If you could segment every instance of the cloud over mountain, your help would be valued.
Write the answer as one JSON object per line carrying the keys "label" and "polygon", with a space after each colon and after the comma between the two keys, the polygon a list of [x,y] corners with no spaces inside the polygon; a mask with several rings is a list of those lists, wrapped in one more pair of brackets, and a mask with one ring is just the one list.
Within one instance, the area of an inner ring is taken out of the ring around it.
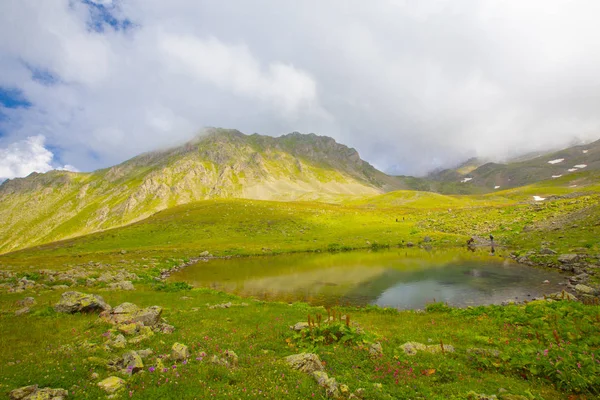
{"label": "cloud over mountain", "polygon": [[183,142],[204,126],[234,127],[243,131],[277,135],[293,131],[314,132],[330,136],[359,150],[362,156],[380,168],[415,175],[474,156],[500,158],[523,152],[562,146],[574,140],[591,140],[600,137],[600,117],[596,114],[600,104],[600,26],[596,22],[600,4],[592,0],[510,2],[494,0],[433,0],[416,3],[396,0],[369,3],[357,1],[308,1],[285,3],[273,0],[218,2],[139,0],[46,0],[7,0],[0,4],[0,149],[43,134],[51,146],[61,149],[56,160],[87,170],[114,164],[140,152]]}

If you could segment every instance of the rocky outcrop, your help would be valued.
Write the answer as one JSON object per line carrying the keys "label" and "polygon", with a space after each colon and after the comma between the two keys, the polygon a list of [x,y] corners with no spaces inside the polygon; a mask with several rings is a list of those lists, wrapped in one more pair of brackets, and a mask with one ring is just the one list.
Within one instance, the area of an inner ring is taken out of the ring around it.
{"label": "rocky outcrop", "polygon": [[179,343],[174,343],[172,347],[170,356],[171,360],[176,361],[182,361],[187,360],[190,356],[190,352],[187,346],[183,344]]}
{"label": "rocky outcrop", "polygon": [[14,400],[62,400],[68,398],[68,391],[60,388],[56,389],[48,388],[39,388],[38,385],[32,385],[13,390],[9,394],[9,399]]}
{"label": "rocky outcrop", "polygon": [[98,312],[107,312],[111,310],[111,307],[104,300],[101,296],[90,294],[86,294],[74,291],[70,291],[62,294],[61,300],[54,306],[55,312],[66,313],[74,313],[79,312],[83,313]]}
{"label": "rocky outcrop", "polygon": [[316,371],[323,371],[324,369],[321,361],[318,355],[311,353],[301,353],[299,354],[291,355],[285,358],[285,360],[292,368],[308,374],[311,374]]}
{"label": "rocky outcrop", "polygon": [[101,313],[101,318],[105,321],[115,325],[139,323],[145,326],[153,327],[161,322],[162,308],[158,306],[154,306],[143,309],[132,303],[123,303],[109,311]]}
{"label": "rocky outcrop", "polygon": [[98,386],[108,394],[113,394],[124,388],[125,384],[124,380],[116,376],[112,376],[105,379],[98,383]]}

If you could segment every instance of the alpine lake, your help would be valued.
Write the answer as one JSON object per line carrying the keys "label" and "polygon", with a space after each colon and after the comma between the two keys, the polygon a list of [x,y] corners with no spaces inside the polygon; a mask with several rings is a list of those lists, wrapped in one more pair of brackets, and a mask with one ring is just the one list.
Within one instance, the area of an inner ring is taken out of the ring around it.
{"label": "alpine lake", "polygon": [[295,302],[300,301],[315,305],[329,306],[342,305],[363,306],[374,305],[399,309],[423,309],[428,303],[443,302],[456,307],[463,307],[503,303],[507,301],[520,302],[563,290],[566,275],[554,270],[540,269],[518,264],[511,260],[492,255],[485,251],[470,252],[465,249],[427,251],[420,249],[398,249],[385,251],[326,253],[305,253],[239,258],[202,260],[175,273],[168,280],[172,282],[185,282],[195,287],[203,287],[267,301]]}

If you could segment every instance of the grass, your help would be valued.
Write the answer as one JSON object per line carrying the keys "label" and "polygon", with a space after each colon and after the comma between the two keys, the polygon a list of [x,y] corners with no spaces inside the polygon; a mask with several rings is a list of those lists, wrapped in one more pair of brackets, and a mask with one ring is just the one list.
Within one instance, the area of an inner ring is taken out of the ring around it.
{"label": "grass", "polygon": [[[58,301],[60,293],[46,292],[39,295],[30,315],[18,317],[13,315],[14,303],[24,294],[4,294],[0,300],[0,392],[34,383],[44,386],[67,388],[73,398],[99,398],[103,395],[96,385],[97,381],[114,374],[98,362],[131,349],[151,348],[155,355],[145,361],[145,371],[127,379],[127,387],[121,394],[121,398],[290,398],[325,398],[325,393],[309,376],[292,370],[282,362],[283,357],[306,349],[294,337],[288,326],[307,319],[307,315],[328,315],[325,309],[298,303],[292,305],[243,300],[234,296],[205,289],[172,292],[156,291],[141,285],[136,292],[99,292],[112,306],[128,300],[143,306],[158,304],[165,308],[164,317],[178,329],[171,335],[155,335],[147,342],[112,353],[101,350],[81,350],[82,341],[103,344],[108,325],[96,323],[96,315],[63,315],[50,312],[47,305]],[[535,375],[505,361],[469,355],[467,349],[475,347],[501,350],[513,359],[524,350],[522,341],[526,340],[533,351],[542,352],[554,341],[551,318],[549,327],[539,326],[527,317],[532,311],[525,307],[486,307],[464,310],[433,307],[426,313],[369,308],[337,308],[337,313],[351,316],[352,323],[357,323],[365,333],[359,340],[310,343],[312,348],[322,359],[328,374],[353,390],[365,388],[365,398],[376,399],[401,398],[465,398],[468,392],[496,394],[500,388],[527,398],[559,399],[564,397],[564,390],[554,378]],[[538,305],[535,313],[549,314],[556,311],[565,318],[561,327],[575,321],[582,333],[570,341],[591,352],[597,352],[600,308],[565,302],[560,304]],[[168,354],[175,341],[188,345],[194,356],[185,364],[164,361],[167,372],[147,370],[154,365],[156,355]],[[456,353],[405,355],[400,346],[409,340],[424,343],[443,343],[456,347]],[[210,363],[209,358],[230,349],[239,356],[239,366],[231,369]],[[372,357],[368,352],[370,341],[382,343],[383,355]],[[206,304],[217,304],[230,301],[235,305],[227,309],[209,309]],[[539,339],[528,334],[541,329],[544,336]],[[572,392],[588,393],[594,388],[584,387]],[[23,324],[27,325],[27,335],[22,334]],[[90,379],[92,373],[100,374],[97,379]],[[238,306],[244,301],[248,306]]]}

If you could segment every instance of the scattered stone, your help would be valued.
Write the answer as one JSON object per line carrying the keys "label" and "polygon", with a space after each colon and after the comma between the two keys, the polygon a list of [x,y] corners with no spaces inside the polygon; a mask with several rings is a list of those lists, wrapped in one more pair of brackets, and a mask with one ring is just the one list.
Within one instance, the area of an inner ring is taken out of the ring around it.
{"label": "scattered stone", "polygon": [[443,344],[427,345],[417,342],[407,342],[401,346],[402,350],[409,356],[416,355],[418,351],[423,351],[428,352],[433,354],[438,353],[455,353],[455,348],[451,345],[447,344],[441,345]]}
{"label": "scattered stone", "polygon": [[222,308],[230,308],[232,305],[232,303],[231,302],[225,303],[209,306],[209,309]]}
{"label": "scattered stone", "polygon": [[369,355],[372,357],[379,357],[383,355],[383,352],[382,345],[378,342],[371,344],[369,348]]}
{"label": "scattered stone", "polygon": [[61,300],[54,306],[55,312],[68,313],[82,312],[83,313],[100,311],[105,312],[109,312],[111,308],[104,300],[101,296],[90,294],[86,294],[73,291],[62,293]]}
{"label": "scattered stone", "polygon": [[154,333],[150,327],[145,326],[141,325],[143,326],[140,326],[138,331],[139,335],[128,340],[129,343],[136,344],[140,343],[145,340],[149,339],[150,337],[154,335]]}
{"label": "scattered stone", "polygon": [[110,394],[114,394],[125,386],[125,382],[124,380],[120,378],[115,376],[112,376],[105,379],[98,383],[98,386],[105,391]]}
{"label": "scattered stone", "polygon": [[551,282],[549,280],[545,280],[541,283],[545,284],[549,284]]}
{"label": "scattered stone", "polygon": [[578,254],[561,254],[558,258],[558,262],[565,264],[570,264],[578,262],[580,258]]}
{"label": "scattered stone", "polygon": [[212,257],[212,256],[208,251],[204,251],[198,256],[203,257]]}
{"label": "scattered stone", "polygon": [[90,377],[93,380],[95,380],[99,378],[99,374],[95,372],[91,374]]}
{"label": "scattered stone", "polygon": [[122,324],[117,327],[117,330],[122,333],[126,335],[131,335],[135,334],[138,330],[138,325],[134,323],[129,323],[131,324]]}
{"label": "scattered stone", "polygon": [[426,236],[422,239],[424,240],[422,241],[427,243],[432,241],[431,237],[427,236]]}
{"label": "scattered stone", "polygon": [[45,388],[39,389],[37,385],[32,385],[13,390],[10,392],[9,397],[12,400],[62,400],[68,397],[68,391],[64,389],[58,388],[59,389]]}
{"label": "scattered stone", "polygon": [[20,316],[26,314],[30,312],[30,308],[28,307],[24,307],[16,311],[15,312],[15,316]]}
{"label": "scattered stone", "polygon": [[114,340],[113,340],[108,344],[112,347],[117,348],[125,348],[127,343],[127,341],[123,335],[121,334],[120,334],[116,336]]}
{"label": "scattered stone", "polygon": [[324,369],[321,361],[318,355],[311,353],[301,353],[297,354],[291,355],[285,358],[285,360],[291,367],[304,373],[311,374],[316,371],[323,371]]}
{"label": "scattered stone", "polygon": [[308,328],[309,327],[309,323],[307,322],[299,322],[292,326],[290,326],[290,329],[295,331],[298,332]]}
{"label": "scattered stone", "polygon": [[496,395],[493,395],[479,394],[473,391],[468,392],[466,398],[468,400],[496,400],[498,399]]}
{"label": "scattered stone", "polygon": [[148,349],[141,350],[137,351],[138,355],[143,359],[144,359],[154,354],[153,350],[148,348]]}
{"label": "scattered stone", "polygon": [[501,396],[501,399],[504,400],[530,400],[530,398],[522,395],[512,394],[505,394]]}
{"label": "scattered stone", "polygon": [[174,332],[175,331],[175,327],[166,323],[160,323],[151,328],[155,331],[153,332],[165,334],[170,334]]}
{"label": "scattered stone", "polygon": [[146,326],[153,326],[160,322],[160,318],[162,313],[162,308],[158,306],[154,306],[143,309],[141,309],[136,305],[132,303],[122,303],[122,304],[109,311],[101,313],[101,318],[106,321],[115,325],[120,325],[126,323],[140,323]]}
{"label": "scattered stone", "polygon": [[577,284],[575,287],[575,289],[578,293],[583,294],[590,295],[594,295],[596,294],[596,290],[593,288],[589,286],[582,284]]}
{"label": "scattered stone", "polygon": [[18,301],[17,300],[17,305],[22,307],[31,306],[36,304],[36,300],[32,297],[27,297]]}
{"label": "scattered stone", "polygon": [[406,245],[406,247],[414,247],[414,243],[412,242],[407,242]]}
{"label": "scattered stone", "polygon": [[52,291],[53,290],[65,290],[71,288],[68,285],[64,284],[59,284],[61,285],[57,285],[51,286]]}
{"label": "scattered stone", "polygon": [[108,289],[111,290],[119,290],[130,291],[135,290],[134,286],[131,281],[124,281],[120,282],[117,282],[109,284]]}
{"label": "scattered stone", "polygon": [[170,356],[173,361],[182,361],[187,359],[190,357],[190,353],[188,348],[186,345],[179,343],[175,343],[172,347],[171,354]]}
{"label": "scattered stone", "polygon": [[577,297],[570,293],[564,290],[560,292],[551,293],[553,294],[546,295],[546,299],[547,298],[554,300],[564,300],[577,301]]}
{"label": "scattered stone", "polygon": [[495,349],[477,348],[469,348],[465,351],[469,354],[481,356],[495,357],[499,357],[501,353],[500,351]]}
{"label": "scattered stone", "polygon": [[335,379],[336,378],[330,378],[326,372],[322,371],[314,371],[312,374],[313,377],[321,387],[325,388],[327,397],[331,397],[336,399],[340,397],[340,392],[339,385]]}
{"label": "scattered stone", "polygon": [[142,370],[144,366],[142,359],[139,354],[135,351],[131,351],[124,354],[121,363],[122,371],[126,373],[131,375]]}
{"label": "scattered stone", "polygon": [[541,249],[539,253],[545,255],[553,255],[557,254],[557,252],[549,248],[545,248],[545,247]]}

